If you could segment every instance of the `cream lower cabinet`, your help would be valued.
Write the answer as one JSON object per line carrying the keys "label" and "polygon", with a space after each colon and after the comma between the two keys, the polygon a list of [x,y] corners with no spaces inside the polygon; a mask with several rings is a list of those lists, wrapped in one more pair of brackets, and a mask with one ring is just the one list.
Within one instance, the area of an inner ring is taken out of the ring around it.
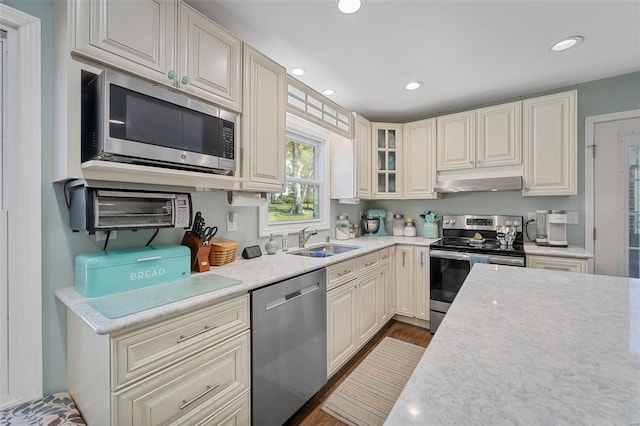
{"label": "cream lower cabinet", "polygon": [[523,196],[538,196],[575,195],[577,191],[577,90],[523,100],[523,140],[524,156],[523,179]]}
{"label": "cream lower cabinet", "polygon": [[327,337],[327,368],[329,378],[341,367],[364,345],[377,333],[392,316],[391,306],[393,283],[389,278],[390,264],[389,249],[384,249],[377,252],[337,264],[327,268]]}
{"label": "cream lower cabinet", "polygon": [[589,273],[588,268],[588,263],[587,259],[574,258],[536,255],[527,255],[526,261],[528,268],[542,269],[560,271],[582,273]]}
{"label": "cream lower cabinet", "polygon": [[395,313],[402,316],[418,318],[419,319],[429,321],[430,317],[430,282],[429,247],[400,246],[396,246],[396,300]]}
{"label": "cream lower cabinet", "polygon": [[100,425],[218,424],[222,422],[234,422],[247,425],[250,421],[250,360],[249,295],[244,295],[214,305],[113,335],[97,335],[80,319],[69,310],[67,317],[67,344],[68,388],[87,424]]}
{"label": "cream lower cabinet", "polygon": [[244,111],[242,119],[242,174],[246,180],[242,185],[244,190],[275,192],[281,192],[285,177],[285,164],[286,96],[286,69],[249,46],[245,44],[244,51],[244,76],[243,103]]}

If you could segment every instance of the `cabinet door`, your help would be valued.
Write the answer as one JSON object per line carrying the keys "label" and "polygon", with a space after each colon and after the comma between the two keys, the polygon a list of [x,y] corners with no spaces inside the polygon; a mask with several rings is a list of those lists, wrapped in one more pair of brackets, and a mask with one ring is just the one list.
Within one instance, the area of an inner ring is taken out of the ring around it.
{"label": "cabinet door", "polygon": [[530,99],[523,101],[524,117],[524,137],[523,141],[524,151],[524,185],[523,196],[575,195],[577,191],[577,91],[571,91]]}
{"label": "cabinet door", "polygon": [[359,280],[358,289],[358,339],[359,344],[367,341],[378,331],[379,319],[378,310],[379,306],[378,301],[379,295],[378,291],[379,283],[379,272],[376,271],[367,275]]}
{"label": "cabinet door", "polygon": [[141,0],[135,1],[101,0],[90,1],[75,0],[75,51],[100,62],[168,84],[173,85],[176,73],[175,65],[176,37],[176,0]]}
{"label": "cabinet door", "polygon": [[429,199],[436,198],[434,187],[436,180],[436,119],[429,119],[405,124],[403,126],[403,144],[402,148],[403,156],[403,199]]}
{"label": "cabinet door", "polygon": [[459,113],[437,117],[437,170],[454,170],[474,168],[475,164],[475,111],[467,111]]}
{"label": "cabinet door", "polygon": [[413,247],[403,246],[396,246],[396,296],[395,313],[397,314],[414,317],[414,264]]}
{"label": "cabinet door", "polygon": [[327,364],[328,375],[330,376],[343,364],[348,360],[355,351],[358,345],[356,308],[357,309],[356,297],[357,283],[353,281],[327,293]]}
{"label": "cabinet door", "polygon": [[244,46],[244,77],[242,127],[242,144],[243,158],[242,175],[249,180],[243,183],[243,188],[248,190],[280,192],[285,179],[286,79],[286,70],[278,64],[247,45]]}
{"label": "cabinet door", "polygon": [[392,317],[392,311],[393,295],[391,291],[392,281],[390,278],[390,274],[391,268],[389,263],[381,265],[379,273],[377,309],[379,321],[378,328],[380,328]]}
{"label": "cabinet door", "polygon": [[543,256],[529,255],[527,258],[527,267],[531,268],[552,270],[557,271],[584,273],[588,273],[587,263],[587,259],[568,258],[548,256]]}
{"label": "cabinet door", "polygon": [[372,123],[373,155],[372,195],[374,199],[397,199],[402,195],[401,166],[402,125],[386,123]]}
{"label": "cabinet door", "polygon": [[180,88],[218,104],[236,111],[241,111],[241,74],[242,48],[241,41],[230,33],[187,5],[180,3],[179,36],[178,41],[179,63],[178,83]]}
{"label": "cabinet door", "polygon": [[430,318],[430,271],[429,248],[415,247],[415,288],[416,292],[415,301],[415,316],[420,319],[429,320]]}
{"label": "cabinet door", "polygon": [[363,117],[354,113],[355,121],[355,145],[356,167],[356,197],[363,199],[370,199],[372,195],[371,186],[371,140],[372,130],[371,123]]}
{"label": "cabinet door", "polygon": [[521,164],[522,139],[521,135],[522,111],[522,101],[493,106],[476,110],[477,127],[476,138],[476,167],[484,167],[514,165]]}

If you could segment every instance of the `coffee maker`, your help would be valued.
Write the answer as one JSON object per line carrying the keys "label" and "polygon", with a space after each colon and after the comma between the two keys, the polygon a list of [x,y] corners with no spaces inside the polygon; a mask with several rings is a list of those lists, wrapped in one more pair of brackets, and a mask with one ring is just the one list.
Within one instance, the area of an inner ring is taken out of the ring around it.
{"label": "coffee maker", "polygon": [[567,214],[565,210],[536,210],[536,221],[537,227],[535,244],[542,246],[567,247],[568,245],[566,234]]}

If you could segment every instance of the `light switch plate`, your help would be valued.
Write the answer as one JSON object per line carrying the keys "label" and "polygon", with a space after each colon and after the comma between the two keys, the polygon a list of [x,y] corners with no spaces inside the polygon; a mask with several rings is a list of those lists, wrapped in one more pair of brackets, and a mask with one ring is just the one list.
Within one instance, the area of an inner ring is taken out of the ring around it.
{"label": "light switch plate", "polygon": [[567,224],[579,224],[579,213],[575,211],[571,211],[567,212]]}
{"label": "light switch plate", "polygon": [[237,231],[237,213],[235,212],[229,212],[227,216],[227,232],[236,231]]}

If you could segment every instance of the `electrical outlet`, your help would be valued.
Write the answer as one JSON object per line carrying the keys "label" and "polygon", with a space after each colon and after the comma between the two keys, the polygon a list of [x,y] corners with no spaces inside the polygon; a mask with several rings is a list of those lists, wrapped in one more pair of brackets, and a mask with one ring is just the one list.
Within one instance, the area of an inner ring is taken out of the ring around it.
{"label": "electrical outlet", "polygon": [[[101,241],[106,240],[106,238],[107,232],[103,231],[96,231],[95,235],[96,237],[96,241]],[[116,239],[117,239],[117,231],[110,231],[109,241],[110,239],[110,241]]]}
{"label": "electrical outlet", "polygon": [[579,224],[579,213],[575,211],[571,211],[567,212],[567,224]]}
{"label": "electrical outlet", "polygon": [[235,212],[229,212],[227,216],[227,232],[237,231],[237,213]]}
{"label": "electrical outlet", "polygon": [[535,223],[536,216],[536,212],[528,212],[527,215],[527,220],[533,220]]}

